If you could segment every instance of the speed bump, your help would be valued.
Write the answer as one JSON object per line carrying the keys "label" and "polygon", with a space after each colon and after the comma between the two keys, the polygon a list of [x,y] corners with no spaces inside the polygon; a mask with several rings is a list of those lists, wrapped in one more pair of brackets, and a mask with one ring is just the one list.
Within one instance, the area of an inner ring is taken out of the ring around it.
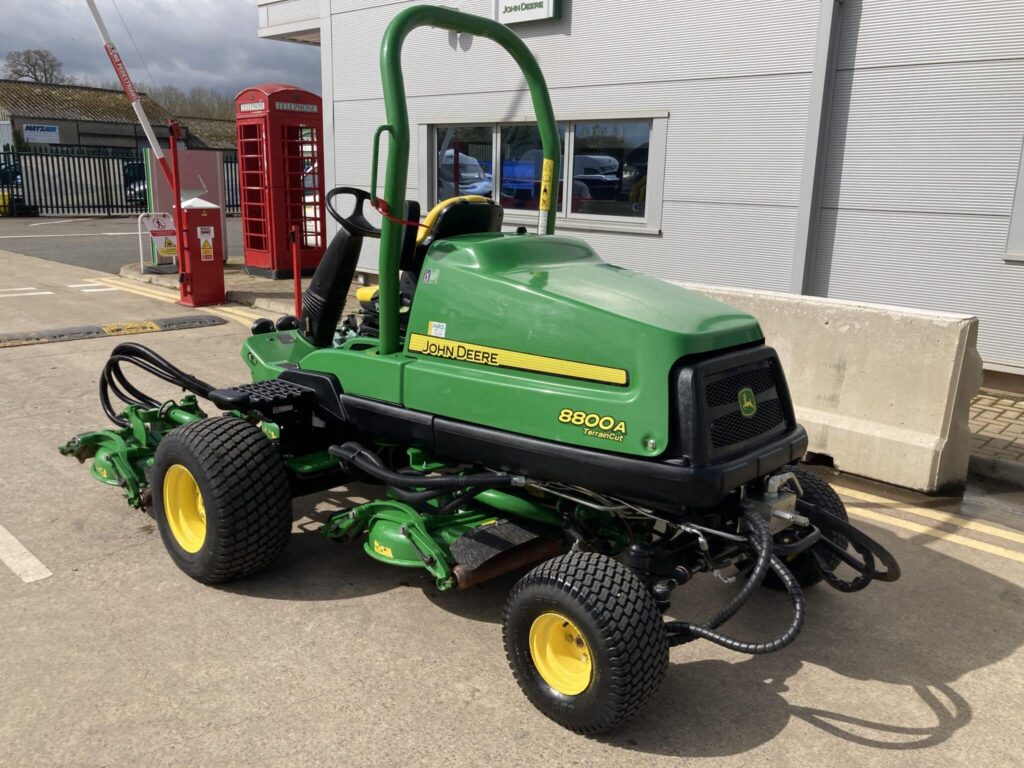
{"label": "speed bump", "polygon": [[211,315],[190,316],[150,320],[117,322],[98,325],[85,325],[58,329],[0,334],[0,348],[96,338],[139,334],[175,330],[180,330],[221,325],[227,322],[223,317]]}

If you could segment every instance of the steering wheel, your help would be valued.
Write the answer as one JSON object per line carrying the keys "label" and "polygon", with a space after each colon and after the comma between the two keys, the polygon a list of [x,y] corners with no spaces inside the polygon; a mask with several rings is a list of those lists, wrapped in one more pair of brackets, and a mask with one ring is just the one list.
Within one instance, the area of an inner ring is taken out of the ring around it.
{"label": "steering wheel", "polygon": [[[366,218],[363,211],[364,203],[370,200],[371,196],[368,191],[350,187],[338,187],[333,189],[326,195],[325,204],[328,211],[331,215],[350,235],[363,237],[380,238],[381,234],[380,229],[372,225]],[[353,210],[347,218],[343,216],[334,208],[333,200],[336,196],[343,194],[352,195],[355,199]]]}

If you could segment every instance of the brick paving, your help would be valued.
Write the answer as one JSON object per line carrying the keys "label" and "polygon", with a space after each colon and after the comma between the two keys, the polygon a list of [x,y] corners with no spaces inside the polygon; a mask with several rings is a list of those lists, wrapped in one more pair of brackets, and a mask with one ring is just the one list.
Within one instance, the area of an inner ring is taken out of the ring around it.
{"label": "brick paving", "polygon": [[1002,464],[1004,471],[999,475],[1005,475],[1007,469],[1017,469],[1024,479],[1024,396],[983,389],[973,400],[970,412],[972,469],[978,470],[988,466]]}

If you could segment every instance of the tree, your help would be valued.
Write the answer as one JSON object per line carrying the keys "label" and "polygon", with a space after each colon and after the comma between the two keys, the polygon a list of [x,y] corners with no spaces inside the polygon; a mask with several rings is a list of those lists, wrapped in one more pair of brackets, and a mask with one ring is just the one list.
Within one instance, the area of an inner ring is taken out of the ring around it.
{"label": "tree", "polygon": [[18,80],[25,79],[41,83],[64,84],[72,83],[73,79],[63,74],[61,62],[51,51],[42,49],[27,49],[19,51],[12,51],[7,54],[4,63],[4,73],[7,78]]}

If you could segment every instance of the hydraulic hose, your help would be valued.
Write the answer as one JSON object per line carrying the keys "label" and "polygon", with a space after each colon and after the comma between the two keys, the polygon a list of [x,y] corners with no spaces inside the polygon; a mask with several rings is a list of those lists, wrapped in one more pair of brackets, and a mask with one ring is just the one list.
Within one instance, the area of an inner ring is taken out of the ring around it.
{"label": "hydraulic hose", "polygon": [[328,450],[332,456],[352,465],[384,483],[399,489],[419,488],[429,490],[456,490],[479,487],[494,488],[525,484],[524,478],[507,474],[485,473],[435,476],[430,477],[419,474],[410,475],[394,471],[385,466],[376,455],[358,443],[351,441],[338,446],[331,446]]}
{"label": "hydraulic hose", "polygon": [[126,405],[154,408],[159,406],[160,402],[133,385],[127,378],[120,365],[127,363],[134,366],[154,377],[204,398],[208,398],[213,386],[183,371],[149,348],[133,342],[124,342],[115,347],[103,368],[99,382],[99,397],[104,412],[113,423],[122,427],[128,426],[128,421],[122,418],[112,404],[111,394]]}
{"label": "hydraulic hose", "polygon": [[[801,589],[792,573],[772,552],[772,539],[766,524],[754,511],[746,510],[743,517],[750,529],[748,540],[759,556],[743,587],[725,607],[702,625],[696,625],[685,622],[666,622],[666,629],[670,634],[670,645],[674,646],[683,644],[699,637],[737,652],[758,655],[774,652],[791,643],[799,633],[805,618],[805,599]],[[746,603],[763,580],[768,568],[776,574],[785,587],[793,604],[793,619],[786,631],[775,639],[761,642],[749,642],[730,637],[714,630],[729,619]]]}

